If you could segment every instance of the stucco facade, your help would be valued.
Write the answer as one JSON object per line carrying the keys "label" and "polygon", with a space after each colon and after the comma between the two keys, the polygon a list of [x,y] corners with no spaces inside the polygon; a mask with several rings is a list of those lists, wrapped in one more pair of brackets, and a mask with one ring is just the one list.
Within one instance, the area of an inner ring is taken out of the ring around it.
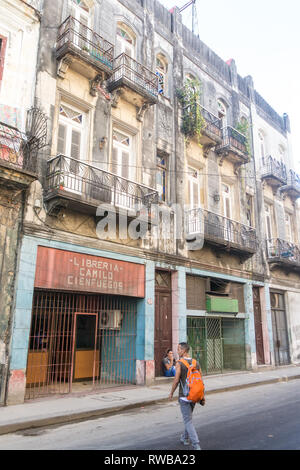
{"label": "stucco facade", "polygon": [[[161,343],[175,349],[178,341],[192,340],[193,353],[201,355],[206,373],[280,365],[281,361],[299,362],[299,316],[297,309],[300,282],[297,261],[287,265],[284,259],[268,252],[265,203],[274,207],[272,239],[287,239],[283,213],[290,214],[293,224],[289,242],[298,245],[297,189],[284,182],[278,186],[264,170],[268,155],[281,159],[288,173],[293,167],[289,138],[289,118],[279,116],[255,91],[252,78],[239,76],[234,60],[224,62],[184,26],[178,8],[169,13],[157,0],[117,0],[68,2],[45,0],[42,11],[36,79],[35,98],[48,118],[48,147],[39,152],[38,180],[31,184],[27,202],[16,284],[16,302],[7,403],[22,402],[26,396],[26,379],[29,353],[41,354],[32,341],[41,332],[33,329],[33,299],[40,295],[35,278],[38,246],[120,260],[143,265],[145,274],[145,297],[137,300],[134,347],[135,373],[134,384],[151,384],[159,374]],[[196,107],[205,122],[200,134],[186,135],[182,124],[192,111],[192,104],[182,102],[182,90],[190,84],[199,84],[200,92]],[[113,226],[117,233],[100,232],[102,220],[96,209],[103,203],[107,203],[111,212],[118,214]],[[288,351],[274,348],[279,340],[276,322],[280,315],[287,321]],[[148,216],[149,204],[159,210],[143,225],[141,200]],[[208,309],[207,299],[226,299],[221,310]],[[266,135],[266,155],[262,160],[260,136]],[[140,217],[139,236],[135,237],[136,217]],[[201,242],[197,248],[191,245],[198,237]],[[229,310],[230,299],[239,307]],[[120,228],[125,213],[129,218]],[[138,200],[138,212],[131,215]],[[167,323],[159,323],[165,315]],[[281,304],[274,307],[274,299]]]}

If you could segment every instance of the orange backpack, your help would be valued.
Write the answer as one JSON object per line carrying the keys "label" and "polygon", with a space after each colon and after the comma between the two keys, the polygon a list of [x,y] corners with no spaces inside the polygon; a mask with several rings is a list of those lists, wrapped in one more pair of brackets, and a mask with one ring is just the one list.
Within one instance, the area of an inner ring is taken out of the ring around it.
{"label": "orange backpack", "polygon": [[199,370],[195,368],[197,363],[193,358],[192,364],[187,363],[189,362],[182,358],[179,362],[183,363],[188,369],[187,374],[186,383],[182,384],[183,392],[184,396],[189,400],[195,403],[201,401],[204,397],[205,389],[201,374]]}

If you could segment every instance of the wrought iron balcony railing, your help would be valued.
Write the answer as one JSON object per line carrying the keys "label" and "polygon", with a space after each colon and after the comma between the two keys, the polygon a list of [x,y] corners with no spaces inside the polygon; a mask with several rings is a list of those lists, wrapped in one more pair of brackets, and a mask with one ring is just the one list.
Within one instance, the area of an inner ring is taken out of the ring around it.
{"label": "wrought iron balcony railing", "polygon": [[158,97],[158,78],[155,73],[154,73],[145,66],[139,63],[135,59],[123,53],[114,59],[113,73],[109,80],[108,85],[109,89],[114,89],[122,85],[129,85],[135,89],[139,89],[151,97],[156,101]]}
{"label": "wrought iron balcony railing", "polygon": [[262,177],[263,179],[274,178],[276,179],[283,184],[287,184],[287,173],[285,164],[276,160],[273,157],[269,156],[266,163],[263,167],[262,172]]}
{"label": "wrought iron balcony railing", "polygon": [[228,127],[223,128],[223,139],[222,143],[217,147],[217,151],[220,152],[230,150],[234,152],[238,152],[247,161],[249,157],[247,146],[247,137],[236,129],[230,126],[226,126]]}
{"label": "wrought iron balcony railing", "polygon": [[200,208],[188,210],[186,214],[187,232],[188,235],[199,234],[203,234],[205,240],[214,244],[244,252],[253,253],[257,251],[257,243],[256,230],[250,226],[242,224],[226,217],[217,214]]}
{"label": "wrought iron balcony railing", "polygon": [[300,266],[300,250],[298,246],[291,242],[277,238],[273,239],[267,239],[267,254],[269,263],[277,263],[289,265]]}
{"label": "wrought iron balcony railing", "polygon": [[204,132],[208,132],[220,138],[222,138],[222,121],[216,116],[201,105],[200,106],[200,110],[202,115],[205,120],[205,125]]}
{"label": "wrought iron balcony railing", "polygon": [[128,210],[137,210],[145,208],[150,212],[151,204],[156,204],[158,201],[158,192],[154,189],[101,169],[91,165],[63,155],[60,155],[48,161],[46,183],[46,190],[45,199],[48,200],[59,195],[64,198],[71,198],[80,200],[86,204],[96,207],[102,203],[110,204],[114,206]]}
{"label": "wrought iron balcony railing", "polygon": [[296,200],[296,199],[300,197],[300,177],[293,169],[288,172],[286,184],[280,188],[280,192],[287,193],[291,198]]}
{"label": "wrought iron balcony railing", "polygon": [[17,129],[2,122],[0,122],[0,164],[24,171],[36,174],[36,155],[32,154],[29,143],[25,134],[24,134]]}
{"label": "wrought iron balcony railing", "polygon": [[60,57],[64,51],[70,48],[75,52],[80,53],[81,57],[92,60],[109,68],[112,69],[113,64],[114,46],[95,32],[82,23],[70,15],[59,28],[57,44],[57,56]]}

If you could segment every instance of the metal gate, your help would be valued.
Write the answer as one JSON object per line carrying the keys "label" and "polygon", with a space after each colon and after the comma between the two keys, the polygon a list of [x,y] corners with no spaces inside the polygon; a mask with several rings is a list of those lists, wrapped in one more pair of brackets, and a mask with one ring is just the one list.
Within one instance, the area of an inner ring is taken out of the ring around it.
{"label": "metal gate", "polygon": [[290,359],[289,344],[287,326],[285,307],[284,296],[282,293],[274,292],[270,292],[271,307],[272,323],[273,339],[275,358],[275,365],[285,365],[290,364]]}
{"label": "metal gate", "polygon": [[52,394],[65,394],[74,391],[86,391],[99,387],[103,388],[117,386],[135,382],[136,346],[136,299],[116,296],[102,295],[86,295],[71,293],[63,293],[40,291],[36,291],[34,295],[26,377],[27,382],[25,399],[30,399]]}
{"label": "metal gate", "polygon": [[198,360],[201,366],[203,373],[207,374],[222,373],[226,371],[237,370],[246,370],[245,331],[244,320],[232,318],[210,317],[187,317],[187,334],[188,342],[191,348],[190,352],[193,357]]}

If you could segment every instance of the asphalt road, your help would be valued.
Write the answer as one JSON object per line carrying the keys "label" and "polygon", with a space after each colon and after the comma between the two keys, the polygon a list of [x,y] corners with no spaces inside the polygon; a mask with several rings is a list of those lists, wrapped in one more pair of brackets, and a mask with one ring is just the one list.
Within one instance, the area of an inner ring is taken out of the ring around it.
{"label": "asphalt road", "polygon": [[[300,450],[300,390],[299,381],[295,381],[272,384],[231,392],[208,395],[206,407],[197,406],[194,413],[194,422],[199,435],[202,450]],[[118,450],[189,450],[178,442],[182,428],[182,421],[177,401],[161,405],[141,408],[117,415],[54,428],[25,431],[0,437],[0,450]]]}

